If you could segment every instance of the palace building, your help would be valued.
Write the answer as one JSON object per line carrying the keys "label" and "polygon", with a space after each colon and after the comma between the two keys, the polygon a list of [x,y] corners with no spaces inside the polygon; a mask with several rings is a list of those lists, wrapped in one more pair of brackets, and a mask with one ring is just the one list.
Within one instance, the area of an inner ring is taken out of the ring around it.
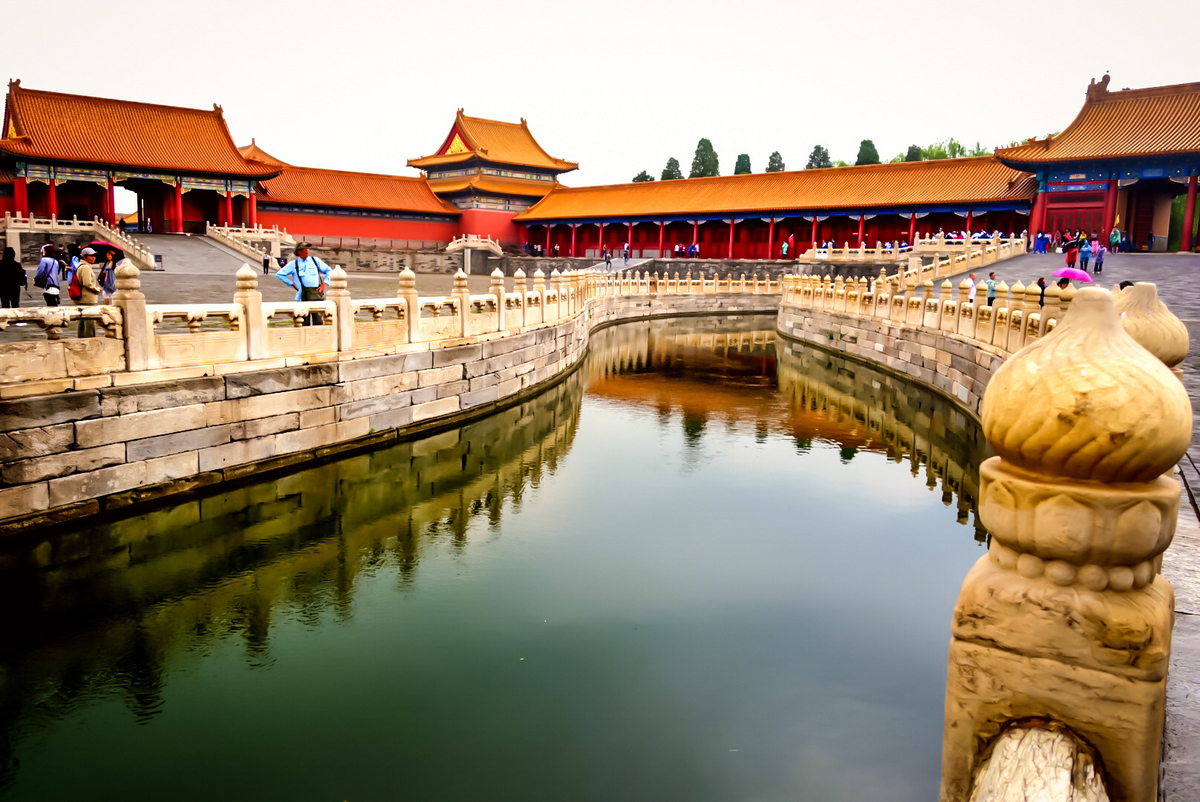
{"label": "palace building", "polygon": [[697,244],[704,258],[778,259],[785,241],[793,257],[815,243],[912,242],[917,233],[969,229],[1008,232],[1081,229],[1089,233],[1125,229],[1139,248],[1166,249],[1173,219],[1183,250],[1195,246],[1197,176],[1200,172],[1200,83],[1110,92],[1108,76],[1089,86],[1082,109],[1063,133],[999,149],[993,156],[585,187],[563,187],[558,177],[579,167],[542,149],[527,125],[469,117],[460,108],[443,142],[431,155],[408,160],[422,175],[398,176],[295,166],[273,157],[254,142],[238,149],[232,140],[220,106],[201,110],[32,90],[10,81],[0,142],[0,213],[114,220],[113,188],[119,185],[137,194],[138,219],[158,232],[201,232],[207,224],[280,226],[295,236],[342,236],[444,243],[459,235],[490,236],[511,249],[526,243],[558,248],[560,255],[591,256],[629,243],[636,256],[670,255],[675,245]]}

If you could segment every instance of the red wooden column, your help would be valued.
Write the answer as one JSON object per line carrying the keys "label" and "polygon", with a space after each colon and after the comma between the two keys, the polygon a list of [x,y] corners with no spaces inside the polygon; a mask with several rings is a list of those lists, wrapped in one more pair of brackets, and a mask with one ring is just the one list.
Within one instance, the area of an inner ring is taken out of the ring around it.
{"label": "red wooden column", "polygon": [[966,232],[968,236],[967,239],[969,240],[973,234],[973,212],[969,210],[967,214],[966,221]]}
{"label": "red wooden column", "polygon": [[729,221],[730,227],[728,249],[728,258],[732,260],[734,257],[734,243],[735,221],[732,217]]}
{"label": "red wooden column", "polygon": [[255,193],[251,192],[249,196],[249,223],[251,228],[258,228],[257,215],[257,198]]}
{"label": "red wooden column", "polygon": [[604,222],[598,222],[599,230],[598,253],[599,258],[603,259],[604,245]]}
{"label": "red wooden column", "polygon": [[[1034,237],[1039,232],[1045,233],[1046,201],[1046,193],[1043,187],[1036,193],[1030,217],[1030,232]],[[1114,213],[1115,211],[1115,192],[1114,194]]]}
{"label": "red wooden column", "polygon": [[231,191],[226,191],[223,202],[223,215],[225,220],[224,225],[229,226],[233,226],[232,193]]}
{"label": "red wooden column", "polygon": [[627,239],[629,246],[630,254],[632,257],[632,252],[634,244],[634,224],[631,220],[628,224],[628,235]]}
{"label": "red wooden column", "polygon": [[570,255],[573,259],[576,255],[576,237],[578,224],[571,224],[571,238]]}
{"label": "red wooden column", "polygon": [[107,209],[107,222],[111,225],[116,225],[117,221],[117,214],[115,208],[115,183],[110,174],[105,189],[105,197]]}
{"label": "red wooden column", "polygon": [[860,214],[859,218],[858,239],[858,243],[861,247],[864,243],[865,229],[865,214]]}
{"label": "red wooden column", "polygon": [[177,179],[175,186],[174,199],[174,216],[173,227],[175,233],[183,233],[183,198],[182,183],[181,179]]}
{"label": "red wooden column", "polygon": [[1115,216],[1117,197],[1118,181],[1114,179],[1109,181],[1106,189],[1104,210],[1102,223],[1101,240],[1107,242],[1107,238],[1115,224]]}
{"label": "red wooden column", "polygon": [[48,214],[52,217],[57,217],[58,212],[57,195],[56,187],[57,183],[53,168],[52,168],[49,180],[48,189]]}
{"label": "red wooden column", "polygon": [[766,258],[769,260],[773,259],[773,247],[775,227],[775,218],[772,217],[770,220],[768,241],[767,246],[767,253]]}
{"label": "red wooden column", "polygon": [[693,245],[698,245],[698,220],[693,221],[694,226],[693,231]]}
{"label": "red wooden column", "polygon": [[817,248],[818,226],[818,215],[814,213],[812,219],[812,231],[811,236],[813,244],[813,249]]}
{"label": "red wooden column", "polygon": [[910,246],[915,247],[916,235],[916,223],[917,215],[915,212],[910,215],[910,221],[908,241]]}
{"label": "red wooden column", "polygon": [[552,224],[546,224],[546,240],[545,255],[548,256],[550,255],[551,244],[551,236]]}
{"label": "red wooden column", "polygon": [[27,181],[25,177],[17,177],[14,183],[14,195],[15,211],[17,215],[24,217],[29,216],[29,207]]}
{"label": "red wooden column", "polygon": [[1185,205],[1181,246],[1181,250],[1190,251],[1194,245],[1193,228],[1193,223],[1195,215],[1197,188],[1197,176],[1191,175],[1188,180],[1186,201]]}
{"label": "red wooden column", "polygon": [[659,258],[665,258],[664,248],[665,226],[664,221],[659,221],[659,242],[658,246]]}

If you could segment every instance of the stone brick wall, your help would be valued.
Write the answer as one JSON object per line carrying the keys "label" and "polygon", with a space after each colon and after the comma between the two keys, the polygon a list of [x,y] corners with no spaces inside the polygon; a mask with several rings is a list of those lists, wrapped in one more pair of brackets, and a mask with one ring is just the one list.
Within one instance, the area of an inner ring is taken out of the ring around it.
{"label": "stone brick wall", "polygon": [[616,296],[595,299],[574,319],[513,335],[447,347],[417,342],[402,353],[355,358],[228,374],[189,377],[156,384],[108,387],[0,401],[0,533],[9,533],[69,519],[118,510],[186,491],[329,457],[345,451],[383,445],[424,430],[463,422],[528,397],[564,376],[583,358],[592,329],[621,321],[656,317],[774,312],[778,295],[719,294],[715,295]]}
{"label": "stone brick wall", "polygon": [[[463,266],[463,253],[448,253],[437,251],[403,251],[381,250],[369,248],[348,249],[313,247],[312,252],[330,265],[342,265],[344,269],[350,272],[401,272],[406,266],[415,273],[454,273]],[[475,261],[482,263],[482,257]],[[481,272],[473,268],[474,273]]]}
{"label": "stone brick wall", "polygon": [[1001,350],[954,334],[910,327],[883,320],[855,316],[826,310],[780,306],[777,331],[783,336],[851,356],[883,367],[897,374],[911,378],[949,398],[978,420],[985,386],[1006,357]]}

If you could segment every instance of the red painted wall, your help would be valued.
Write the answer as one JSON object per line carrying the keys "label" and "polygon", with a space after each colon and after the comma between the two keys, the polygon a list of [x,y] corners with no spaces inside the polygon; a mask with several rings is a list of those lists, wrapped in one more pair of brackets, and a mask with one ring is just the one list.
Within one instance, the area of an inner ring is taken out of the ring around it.
{"label": "red painted wall", "polygon": [[[489,236],[506,246],[520,246],[520,235],[517,226],[511,220],[518,212],[478,209],[463,210],[457,229],[458,233],[469,235]],[[545,233],[543,228],[541,240],[530,240],[545,245]],[[569,232],[567,242],[569,246]]]}
{"label": "red painted wall", "polygon": [[275,226],[286,230],[293,236],[308,236],[361,237],[384,239],[405,239],[448,242],[459,234],[459,224],[397,219],[345,216],[326,214],[272,211],[264,209],[260,204],[257,215],[259,225],[268,228]]}

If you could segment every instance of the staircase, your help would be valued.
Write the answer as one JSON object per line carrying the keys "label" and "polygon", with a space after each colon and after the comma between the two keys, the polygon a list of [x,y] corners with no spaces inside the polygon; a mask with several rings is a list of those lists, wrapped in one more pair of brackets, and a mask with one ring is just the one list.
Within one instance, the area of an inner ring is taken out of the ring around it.
{"label": "staircase", "polygon": [[162,256],[163,266],[167,273],[232,275],[244,264],[251,263],[251,267],[260,268],[261,260],[254,262],[246,256],[207,237],[178,234],[141,234],[137,237],[154,253]]}

